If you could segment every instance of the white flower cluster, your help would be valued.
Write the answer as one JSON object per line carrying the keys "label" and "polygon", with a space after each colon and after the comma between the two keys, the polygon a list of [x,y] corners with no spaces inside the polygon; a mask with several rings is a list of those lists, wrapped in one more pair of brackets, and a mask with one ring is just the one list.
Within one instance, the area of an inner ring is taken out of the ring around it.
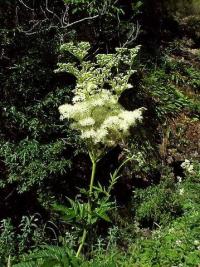
{"label": "white flower cluster", "polygon": [[[129,82],[129,78],[133,71],[129,70],[124,73],[117,73],[114,78],[111,70],[112,64],[106,64],[111,59],[120,61],[119,54],[115,59],[113,55],[105,55],[107,56],[100,55],[97,60],[102,64],[100,68],[89,61],[85,61],[81,63],[82,68],[79,72],[77,78],[77,84],[74,92],[75,94],[72,100],[72,104],[64,104],[59,107],[59,111],[61,115],[61,119],[73,119],[72,127],[80,131],[82,140],[83,139],[91,146],[96,146],[101,143],[105,146],[114,146],[130,134],[130,128],[142,120],[142,114],[145,108],[140,108],[133,111],[127,111],[118,102],[120,96],[123,91],[133,86]],[[105,83],[109,84],[111,88],[106,90],[104,87]],[[79,52],[73,48],[77,53]]]}
{"label": "white flower cluster", "polygon": [[72,105],[68,104],[65,104],[59,107],[59,111],[62,119],[72,119],[75,121],[72,125],[73,128],[80,130],[82,139],[85,139],[91,143],[96,144],[101,143],[107,146],[112,146],[129,135],[130,127],[135,125],[137,121],[142,121],[142,113],[144,109],[140,108],[133,111],[126,111],[123,107],[119,105],[115,95],[111,95],[109,91],[107,91],[107,95],[104,90],[101,95],[100,93],[82,102],[78,102]]}
{"label": "white flower cluster", "polygon": [[181,167],[185,170],[190,173],[193,173],[194,167],[192,163],[187,159],[185,159],[185,160],[181,165]]}

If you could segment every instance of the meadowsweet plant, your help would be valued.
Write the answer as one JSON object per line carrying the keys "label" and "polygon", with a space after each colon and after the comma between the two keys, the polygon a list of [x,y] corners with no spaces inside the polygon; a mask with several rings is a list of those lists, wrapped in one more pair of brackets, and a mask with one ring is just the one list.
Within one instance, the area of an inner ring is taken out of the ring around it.
{"label": "meadowsweet plant", "polygon": [[[94,184],[97,162],[112,148],[124,141],[130,134],[130,128],[142,121],[142,116],[145,109],[144,107],[131,111],[126,110],[119,102],[119,98],[124,91],[133,87],[129,81],[131,75],[136,71],[132,69],[134,61],[140,47],[130,49],[126,48],[116,48],[116,53],[110,54],[99,54],[95,57],[95,61],[86,60],[87,55],[90,48],[89,43],[81,42],[76,46],[72,43],[65,44],[61,46],[61,50],[72,54],[79,62],[79,64],[71,63],[59,63],[57,71],[65,71],[72,74],[76,77],[77,81],[74,91],[74,96],[71,104],[64,104],[59,107],[59,111],[61,115],[61,119],[66,119],[71,120],[71,127],[79,131],[81,139],[85,142],[92,164],[92,171],[89,188],[87,193],[88,203],[78,203],[70,200],[71,205],[76,208],[76,212],[79,211],[79,220],[86,222],[84,227],[83,234],[77,253],[79,255],[85,242],[88,231],[88,227],[95,223],[98,217],[108,220],[107,212],[112,204],[109,202],[110,192],[118,177],[118,173],[122,167],[130,158],[126,159],[111,177],[110,186],[106,189],[99,184],[96,188]],[[99,201],[99,194],[103,192],[105,197]],[[73,213],[74,218],[78,213]]]}

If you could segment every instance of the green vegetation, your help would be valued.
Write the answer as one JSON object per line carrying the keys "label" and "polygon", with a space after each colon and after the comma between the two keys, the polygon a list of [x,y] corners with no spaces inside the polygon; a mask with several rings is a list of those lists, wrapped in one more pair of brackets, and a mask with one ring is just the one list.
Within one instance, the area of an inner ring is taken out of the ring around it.
{"label": "green vegetation", "polygon": [[[94,259],[87,262],[85,260],[77,259],[67,247],[44,247],[43,250],[34,253],[24,258],[30,265],[29,266],[42,266],[49,263],[49,266],[62,266],[66,263],[70,266],[162,266],[171,266],[174,264],[185,266],[198,266],[200,258],[199,249],[199,234],[200,226],[199,222],[200,216],[198,190],[199,192],[199,164],[195,165],[194,172],[182,181],[179,181],[176,187],[169,188],[169,184],[153,186],[149,188],[147,194],[135,191],[136,198],[140,198],[139,202],[134,200],[134,203],[138,203],[135,208],[137,212],[136,221],[145,220],[149,220],[150,215],[153,223],[154,230],[148,232],[147,229],[138,226],[133,229],[128,229],[133,232],[126,237],[127,227],[123,229],[116,228],[110,228],[107,243],[100,238],[93,250]],[[122,241],[126,242],[128,249],[124,250],[120,245]],[[169,220],[170,212],[179,217]],[[167,202],[163,208],[163,199],[168,193]],[[13,266],[20,267],[27,266],[24,262]],[[159,210],[158,202],[163,210]],[[165,189],[165,195],[162,191],[161,188]],[[174,200],[173,195],[178,197]]]}
{"label": "green vegetation", "polygon": [[196,0],[163,1],[77,0],[36,1],[32,0],[5,0],[0,4],[0,82],[1,86],[0,113],[0,267],[78,267],[130,267],[200,267],[200,200],[199,196],[200,184],[199,144],[200,122],[200,50],[199,15],[200,3]]}

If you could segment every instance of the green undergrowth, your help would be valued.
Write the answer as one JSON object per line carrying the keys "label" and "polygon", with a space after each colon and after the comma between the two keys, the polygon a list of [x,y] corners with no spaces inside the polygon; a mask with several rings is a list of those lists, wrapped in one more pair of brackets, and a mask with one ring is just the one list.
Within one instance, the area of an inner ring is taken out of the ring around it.
{"label": "green undergrowth", "polygon": [[[23,256],[23,263],[14,265],[15,267],[36,266],[73,266],[96,266],[115,267],[119,266],[126,267],[131,266],[135,267],[184,266],[198,266],[200,259],[200,242],[199,238],[200,224],[200,205],[199,193],[200,187],[199,183],[200,173],[200,164],[194,163],[194,171],[187,173],[186,178],[179,178],[178,183],[172,183],[172,176],[164,177],[161,183],[150,187],[142,193],[140,189],[136,190],[134,193],[136,215],[131,228],[129,223],[123,227],[116,225],[109,229],[107,238],[99,238],[97,242],[89,256],[90,260],[86,260],[86,258],[76,258],[74,252],[67,247],[46,247],[27,256]],[[152,229],[142,226],[141,219],[149,219],[150,215],[153,223]]]}
{"label": "green undergrowth", "polygon": [[[136,266],[140,267],[161,266],[198,266],[200,259],[200,242],[199,238],[200,224],[200,211],[199,188],[199,168],[197,175],[189,175],[185,180],[178,183],[173,189],[171,187],[172,192],[169,191],[169,183],[161,184],[148,189],[141,197],[141,202],[136,211],[136,213],[139,219],[146,217],[147,219],[151,214],[153,222],[155,222],[153,231],[146,231],[150,229],[139,228],[139,233],[134,240],[129,240],[128,250],[127,247],[122,254],[117,248],[106,251],[101,251],[98,256],[100,262],[104,262],[104,258],[108,262],[106,266]],[[182,215],[172,218],[172,209],[174,213],[177,206],[182,210]],[[161,210],[157,209],[157,203],[160,201]],[[162,219],[160,225],[158,225],[158,219]],[[165,187],[166,193],[162,194]],[[166,202],[162,199],[166,197]]]}

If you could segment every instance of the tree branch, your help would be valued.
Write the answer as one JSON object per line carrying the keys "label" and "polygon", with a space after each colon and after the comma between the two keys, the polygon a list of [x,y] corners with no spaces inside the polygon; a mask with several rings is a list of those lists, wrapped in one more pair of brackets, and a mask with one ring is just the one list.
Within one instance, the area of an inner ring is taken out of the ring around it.
{"label": "tree branch", "polygon": [[[66,29],[86,21],[93,20],[106,13],[107,8],[107,3],[104,4],[100,13],[95,15],[88,16],[70,23],[69,18],[69,5],[67,4],[63,1],[63,9],[60,13],[59,15],[53,10],[49,8],[49,1],[47,0],[43,0],[39,8],[40,12],[41,10],[40,16],[41,18],[41,13],[43,14],[44,18],[44,19],[39,18],[37,19],[31,20],[28,22],[33,23],[29,30],[22,30],[25,34],[30,35],[35,34],[41,31],[41,25],[45,22],[49,21],[49,27],[46,29],[49,30],[52,28],[55,28]],[[35,8],[30,7],[26,2],[25,0],[18,0],[19,3],[29,11],[33,12],[36,16],[37,15],[39,11],[36,12]],[[18,22],[19,10],[20,12],[20,7],[18,6],[17,14],[16,12],[17,20]]]}
{"label": "tree branch", "polygon": [[135,40],[136,40],[139,34],[140,29],[140,25],[139,24],[137,20],[136,25],[134,23],[132,29],[126,41],[125,42],[122,46],[123,47],[125,47],[130,44]]}

